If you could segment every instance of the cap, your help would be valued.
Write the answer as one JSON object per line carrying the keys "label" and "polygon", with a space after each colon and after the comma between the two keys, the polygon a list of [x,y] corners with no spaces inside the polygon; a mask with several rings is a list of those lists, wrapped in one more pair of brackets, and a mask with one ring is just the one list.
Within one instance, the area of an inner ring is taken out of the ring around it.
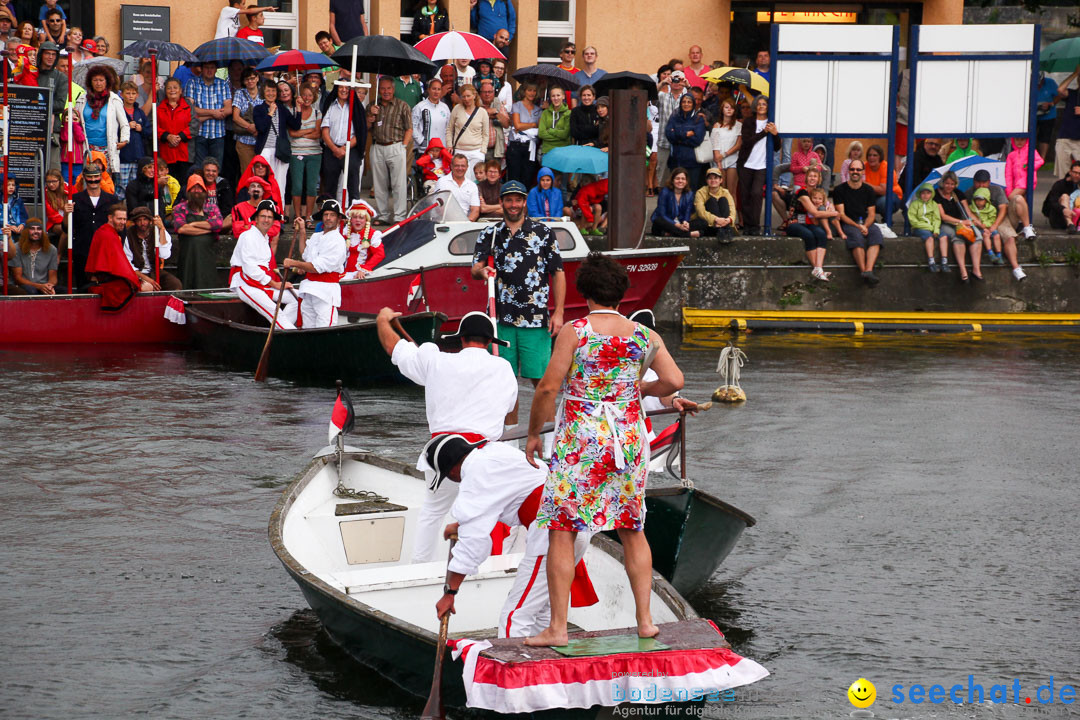
{"label": "cap", "polygon": [[482,337],[490,339],[492,343],[506,347],[510,346],[508,342],[497,338],[497,333],[495,323],[486,313],[479,311],[473,311],[466,314],[460,322],[457,332],[444,336],[444,339],[468,337]]}
{"label": "cap", "polygon": [[645,308],[632,313],[628,318],[629,320],[640,324],[652,330],[656,330],[656,323],[655,316],[652,310]]}
{"label": "cap", "polygon": [[145,206],[138,206],[132,210],[128,217],[128,219],[133,221],[140,217],[145,217],[152,220],[152,214],[149,208]]}
{"label": "cap", "polygon": [[985,182],[990,181],[991,177],[990,172],[984,169],[980,169],[975,172],[973,176],[973,182]]}
{"label": "cap", "polygon": [[83,42],[82,47],[85,51],[93,53],[97,51],[97,45],[94,40],[90,39],[85,39]]}
{"label": "cap", "polygon": [[361,199],[355,199],[347,212],[351,215],[351,214],[359,212],[366,212],[372,219],[376,217],[377,213],[373,206]]}
{"label": "cap", "polygon": [[502,185],[500,192],[500,197],[504,197],[513,194],[518,194],[523,196],[527,196],[528,192],[525,186],[520,182],[516,180],[510,180]]}
{"label": "cap", "polygon": [[486,440],[471,442],[461,435],[455,434],[446,434],[433,437],[424,448],[423,455],[429,465],[435,472],[435,476],[431,483],[431,490],[437,489],[443,480],[448,477],[453,468],[459,464],[471,451],[486,444]]}
{"label": "cap", "polygon": [[670,74],[670,80],[675,81],[685,81],[686,77],[684,72],[680,70],[676,70]]}
{"label": "cap", "polygon": [[39,52],[52,51],[59,53],[60,49],[56,43],[49,41],[41,43],[38,49]]}
{"label": "cap", "polygon": [[711,167],[706,171],[706,176],[713,175],[718,177],[723,178],[723,174],[720,169]]}
{"label": "cap", "polygon": [[601,105],[610,107],[610,101],[607,95],[600,97],[596,99],[596,105]]}
{"label": "cap", "polygon": [[254,222],[259,212],[266,210],[270,210],[274,216],[274,220],[282,220],[281,216],[277,211],[274,201],[269,199],[264,199],[259,202],[249,219]]}
{"label": "cap", "polygon": [[206,184],[204,179],[201,175],[194,173],[187,179],[186,189],[189,193],[194,187],[201,187],[204,192],[207,190]]}
{"label": "cap", "polygon": [[5,8],[0,8],[0,18],[7,18],[10,22],[14,23],[14,18],[10,12]]}

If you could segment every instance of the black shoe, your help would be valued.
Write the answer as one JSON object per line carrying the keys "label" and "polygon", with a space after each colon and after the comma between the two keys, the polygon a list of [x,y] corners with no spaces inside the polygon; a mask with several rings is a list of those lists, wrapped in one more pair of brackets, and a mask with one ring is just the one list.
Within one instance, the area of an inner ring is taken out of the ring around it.
{"label": "black shoe", "polygon": [[866,281],[869,286],[873,287],[879,284],[880,280],[873,272],[867,273]]}

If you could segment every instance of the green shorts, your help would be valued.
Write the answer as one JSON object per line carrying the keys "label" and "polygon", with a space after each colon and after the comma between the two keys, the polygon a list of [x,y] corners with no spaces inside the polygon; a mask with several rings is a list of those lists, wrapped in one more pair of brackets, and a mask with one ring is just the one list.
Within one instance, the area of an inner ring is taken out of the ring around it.
{"label": "green shorts", "polygon": [[547,328],[522,328],[499,322],[498,327],[499,338],[510,343],[510,347],[498,347],[499,355],[509,361],[515,375],[530,379],[539,379],[543,376],[551,355],[552,339]]}

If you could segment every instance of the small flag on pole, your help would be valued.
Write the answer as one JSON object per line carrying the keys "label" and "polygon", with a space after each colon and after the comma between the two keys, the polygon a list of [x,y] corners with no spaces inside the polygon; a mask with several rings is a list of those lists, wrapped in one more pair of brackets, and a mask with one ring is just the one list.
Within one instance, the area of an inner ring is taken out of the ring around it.
{"label": "small flag on pole", "polygon": [[417,274],[410,284],[406,302],[407,312],[415,312],[418,308],[421,301],[426,305],[426,299],[424,296],[422,278],[420,274]]}
{"label": "small flag on pole", "polygon": [[332,446],[339,434],[347,434],[353,429],[355,417],[351,398],[347,390],[340,388],[333,409],[329,426],[328,441]]}

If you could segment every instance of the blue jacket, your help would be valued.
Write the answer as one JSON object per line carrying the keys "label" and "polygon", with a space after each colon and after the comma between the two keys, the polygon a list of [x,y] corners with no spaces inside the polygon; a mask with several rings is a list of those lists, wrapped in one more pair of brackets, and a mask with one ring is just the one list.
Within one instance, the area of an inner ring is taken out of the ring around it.
{"label": "blue jacket", "polygon": [[[9,198],[7,213],[7,224],[12,226],[23,225],[26,223],[29,217],[24,203],[20,196],[14,195]],[[13,235],[13,238],[17,243],[18,237]],[[561,205],[560,207],[560,215],[561,213]]]}
{"label": "blue jacket", "polygon": [[511,0],[478,0],[471,10],[470,17],[470,23],[473,31],[490,41],[498,30],[503,28],[507,29],[512,41],[516,30],[516,12]]}
{"label": "blue jacket", "polygon": [[139,123],[142,128],[142,133],[131,132],[128,144],[119,150],[119,159],[121,163],[136,163],[143,157],[150,154],[150,150],[152,143],[152,131],[149,118],[139,107],[135,106],[133,113],[129,120]]}
{"label": "blue jacket", "polygon": [[652,222],[661,217],[671,223],[689,222],[693,211],[693,201],[694,193],[686,188],[677,204],[674,191],[664,186],[659,194],[656,208],[651,217]]}
{"label": "blue jacket", "polygon": [[[551,217],[562,217],[564,205],[562,191],[554,186],[547,190],[542,190],[539,185],[540,177],[551,177],[554,181],[554,173],[544,166],[537,174],[537,185],[530,190],[527,196],[527,214],[530,218]],[[548,202],[548,211],[545,211],[544,202],[546,198]]]}
{"label": "blue jacket", "polygon": [[[695,149],[704,140],[706,131],[704,120],[699,116],[696,109],[687,114],[680,107],[669,119],[665,129],[665,136],[671,145],[671,149],[668,161],[668,168],[682,167],[689,169],[699,165],[695,157]],[[693,136],[687,137],[687,131],[693,131]]]}

